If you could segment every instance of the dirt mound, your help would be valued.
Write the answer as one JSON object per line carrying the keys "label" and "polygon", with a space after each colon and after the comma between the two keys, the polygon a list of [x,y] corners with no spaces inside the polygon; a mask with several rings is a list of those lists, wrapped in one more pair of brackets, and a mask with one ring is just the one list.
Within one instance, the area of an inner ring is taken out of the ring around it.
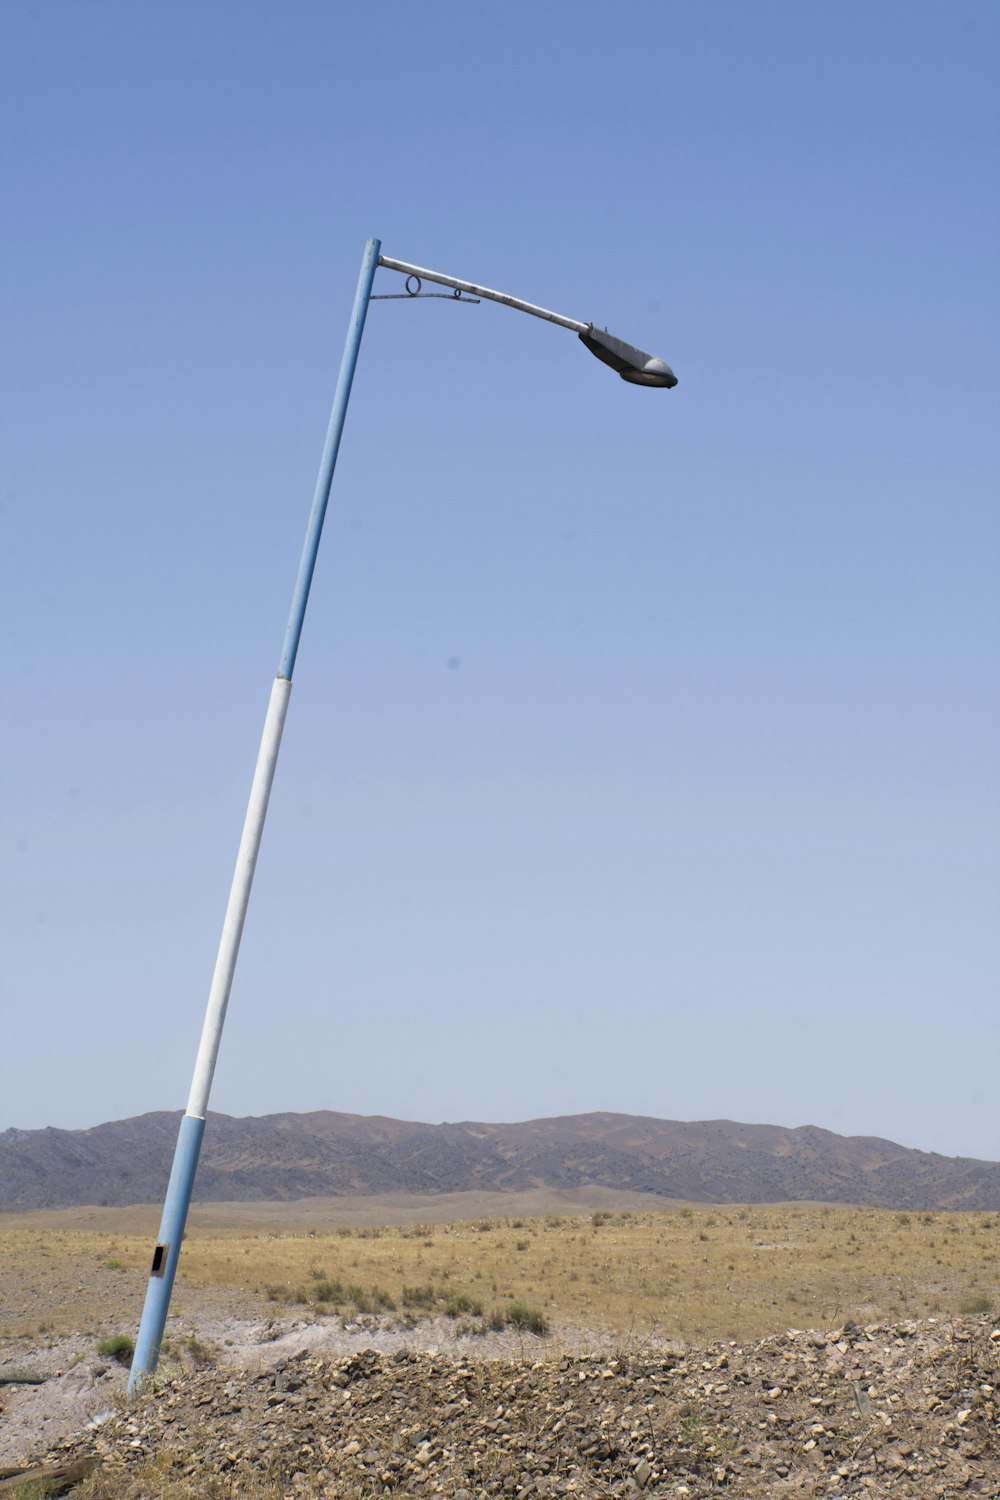
{"label": "dirt mound", "polygon": [[400,1348],[394,1354],[369,1350],[330,1360],[305,1350],[260,1370],[206,1369],[165,1383],[81,1438],[59,1445],[46,1458],[95,1456],[101,1464],[80,1495],[184,1497],[444,1495],[463,1500],[485,1497],[626,1496],[846,1497],[856,1495],[920,1497],[1000,1494],[998,1434],[1000,1332],[987,1317],[791,1332],[751,1344],[714,1344],[682,1353],[644,1350],[481,1361]]}

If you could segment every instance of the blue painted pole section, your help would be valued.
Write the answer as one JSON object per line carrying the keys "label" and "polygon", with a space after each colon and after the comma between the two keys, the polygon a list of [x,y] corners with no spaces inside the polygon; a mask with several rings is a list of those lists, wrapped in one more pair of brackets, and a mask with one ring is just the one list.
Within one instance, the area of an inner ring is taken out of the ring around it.
{"label": "blue painted pole section", "polygon": [[279,677],[291,680],[294,668],[329,496],[375,273],[382,242],[373,238],[367,244],[357,289],[348,335],[341,366],[296,585],[287,627],[284,648],[278,673]]}
{"label": "blue painted pole section", "polygon": [[152,1377],[159,1357],[204,1132],[210,1091],[264,825],[291,687],[291,682],[371,292],[381,244],[373,238],[366,246],[288,623],[279,673],[273,684],[204,1022],[187,1109],[181,1123],[128,1384],[130,1393]]}
{"label": "blue painted pole section", "polygon": [[130,1392],[141,1378],[151,1374],[156,1368],[179,1256],[205,1124],[205,1120],[185,1115],[181,1121],[176,1149],[162,1214],[153,1271],[150,1277],[128,1385]]}

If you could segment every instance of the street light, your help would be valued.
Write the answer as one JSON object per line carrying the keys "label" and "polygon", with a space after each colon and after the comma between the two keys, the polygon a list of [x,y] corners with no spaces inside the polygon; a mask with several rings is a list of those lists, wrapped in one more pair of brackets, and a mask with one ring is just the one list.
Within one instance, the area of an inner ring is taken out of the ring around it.
{"label": "street light", "polygon": [[588,349],[630,383],[669,388],[678,383],[668,365],[603,331],[503,293],[380,255],[381,242],[373,238],[366,245],[277,675],[273,683],[223,927],[187,1107],[181,1121],[129,1379],[129,1392],[153,1375],[158,1360],[205,1127],[209,1097],[291,690],[293,672],[340,442],[376,269],[380,266],[406,274],[408,295],[419,295],[423,280],[452,288],[456,298],[488,299],[575,331]]}

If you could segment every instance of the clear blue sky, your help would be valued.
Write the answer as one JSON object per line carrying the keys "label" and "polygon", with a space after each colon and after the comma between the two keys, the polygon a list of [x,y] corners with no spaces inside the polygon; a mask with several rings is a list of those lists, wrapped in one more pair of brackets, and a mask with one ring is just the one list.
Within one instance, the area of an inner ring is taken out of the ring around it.
{"label": "clear blue sky", "polygon": [[240,827],[364,242],[606,326],[673,363],[681,382],[672,393],[627,387],[563,331],[493,306],[375,303],[369,317],[212,1104],[234,1114],[325,1108],[426,1119],[514,1119],[595,1109],[822,1126],[948,1153],[1000,1158],[1000,712],[998,708],[998,8],[992,1],[520,5],[8,2],[3,9],[3,221],[4,994],[0,1127],[75,1126],[184,1104]]}

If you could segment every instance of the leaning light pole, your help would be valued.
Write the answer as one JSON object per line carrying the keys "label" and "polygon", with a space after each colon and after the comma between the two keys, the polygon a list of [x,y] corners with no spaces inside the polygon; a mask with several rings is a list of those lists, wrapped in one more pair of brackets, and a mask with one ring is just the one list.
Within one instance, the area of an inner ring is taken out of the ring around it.
{"label": "leaning light pole", "polygon": [[206,1122],[208,1103],[290,696],[294,668],[348,404],[376,269],[380,266],[406,275],[406,296],[419,296],[423,280],[452,288],[455,300],[489,299],[576,332],[585,346],[629,383],[670,389],[678,382],[666,363],[587,323],[571,319],[504,293],[380,255],[381,242],[373,238],[366,245],[277,675],[273,683],[223,927],[187,1107],[181,1121],[128,1384],[130,1393],[152,1376],[158,1360]]}

